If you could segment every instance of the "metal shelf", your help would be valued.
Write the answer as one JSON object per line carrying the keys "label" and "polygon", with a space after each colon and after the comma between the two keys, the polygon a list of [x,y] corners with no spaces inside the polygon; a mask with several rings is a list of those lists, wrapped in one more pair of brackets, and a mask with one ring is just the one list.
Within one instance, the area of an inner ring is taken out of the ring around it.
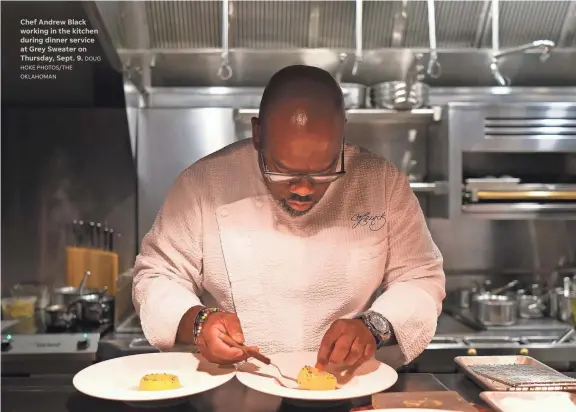
{"label": "metal shelf", "polygon": [[428,183],[424,182],[410,182],[410,186],[415,193],[430,193],[436,195],[446,194],[448,191],[447,182],[440,181],[438,182],[432,182]]}
{"label": "metal shelf", "polygon": [[[348,123],[393,123],[429,123],[441,120],[442,111],[442,107],[438,106],[429,108],[417,109],[405,111],[401,111],[384,109],[351,109],[346,111]],[[237,109],[234,116],[236,121],[242,123],[249,123],[251,118],[258,115],[258,109]]]}
{"label": "metal shelf", "polygon": [[516,203],[512,204],[468,204],[462,205],[462,212],[468,215],[483,219],[496,220],[525,220],[538,219],[561,220],[576,220],[576,204],[572,203],[568,204],[549,204],[527,203]]}

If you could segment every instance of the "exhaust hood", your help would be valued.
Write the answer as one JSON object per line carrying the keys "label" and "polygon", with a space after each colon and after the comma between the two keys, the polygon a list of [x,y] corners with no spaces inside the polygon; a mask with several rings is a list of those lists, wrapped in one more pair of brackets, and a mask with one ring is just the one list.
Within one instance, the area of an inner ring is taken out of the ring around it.
{"label": "exhaust hood", "polygon": [[[353,55],[355,47],[355,1],[262,1],[228,0],[230,63],[235,74],[225,82],[216,76],[222,51],[222,1],[95,1],[96,17],[105,26],[109,38],[127,70],[136,72],[148,86],[186,86],[229,85],[262,86],[278,68],[289,64],[304,63],[334,70],[338,63],[338,54],[343,51]],[[530,53],[509,58],[503,65],[516,85],[527,85],[536,80],[547,85],[576,84],[576,76],[573,69],[576,65],[576,1],[501,1],[499,8],[499,42],[501,49],[512,48],[541,39],[552,40],[557,46],[545,65]],[[407,0],[403,9],[403,1],[365,1],[362,7],[362,45],[365,57],[355,80],[366,84],[402,78],[408,68],[414,51],[429,52],[427,1],[423,0]],[[495,85],[489,69],[492,36],[490,0],[437,1],[435,10],[438,51],[443,64],[443,76],[433,82],[440,86]],[[404,28],[398,27],[398,16],[405,11]],[[352,62],[347,72],[350,78]]]}

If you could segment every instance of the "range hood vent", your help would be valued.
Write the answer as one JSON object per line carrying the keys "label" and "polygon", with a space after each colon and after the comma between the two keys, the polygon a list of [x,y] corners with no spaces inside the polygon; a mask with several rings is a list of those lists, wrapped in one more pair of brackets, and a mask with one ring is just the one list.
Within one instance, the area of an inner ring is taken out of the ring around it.
{"label": "range hood vent", "polygon": [[[229,47],[239,49],[292,49],[309,48],[354,49],[355,1],[243,1],[229,2],[230,36]],[[208,49],[221,48],[221,21],[222,1],[155,1],[143,2],[101,1],[96,3],[118,49]],[[575,1],[503,1],[500,6],[500,48],[513,47],[540,39],[552,40],[561,48],[576,47],[574,20],[576,16]],[[442,49],[469,48],[491,48],[490,1],[482,0],[437,1],[436,10],[438,47]],[[394,16],[402,11],[402,1],[375,1],[365,0],[363,4],[363,47],[368,50],[392,47]],[[426,0],[409,0],[407,4],[407,28],[403,48],[429,48]]]}

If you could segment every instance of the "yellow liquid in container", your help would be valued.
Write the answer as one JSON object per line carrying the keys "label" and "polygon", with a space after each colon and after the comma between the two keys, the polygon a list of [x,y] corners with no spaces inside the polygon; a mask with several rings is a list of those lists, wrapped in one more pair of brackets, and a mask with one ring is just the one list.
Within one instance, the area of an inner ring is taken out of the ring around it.
{"label": "yellow liquid in container", "polygon": [[35,311],[35,304],[38,297],[20,297],[16,298],[2,298],[2,309],[5,319],[10,320],[26,318],[33,318]]}

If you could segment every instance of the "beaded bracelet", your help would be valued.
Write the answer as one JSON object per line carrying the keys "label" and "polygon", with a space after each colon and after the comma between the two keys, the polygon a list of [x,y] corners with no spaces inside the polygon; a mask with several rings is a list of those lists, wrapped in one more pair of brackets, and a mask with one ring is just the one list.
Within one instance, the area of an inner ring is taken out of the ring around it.
{"label": "beaded bracelet", "polygon": [[201,331],[204,323],[210,314],[218,312],[218,308],[204,308],[196,315],[194,323],[194,331],[193,335],[194,340],[194,344],[197,345],[197,341]]}

